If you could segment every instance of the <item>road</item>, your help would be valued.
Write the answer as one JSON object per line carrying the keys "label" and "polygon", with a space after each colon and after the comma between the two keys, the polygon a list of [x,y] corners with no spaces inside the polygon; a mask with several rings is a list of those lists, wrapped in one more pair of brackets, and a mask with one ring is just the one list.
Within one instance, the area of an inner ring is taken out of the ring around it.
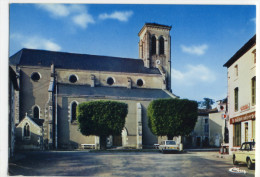
{"label": "road", "polygon": [[230,159],[216,158],[217,152],[191,152],[180,154],[163,154],[156,152],[97,152],[96,153],[84,151],[50,151],[48,152],[28,152],[23,154],[24,158],[9,164],[9,171],[10,175],[41,176],[149,176],[192,177],[203,177],[201,176],[214,177],[219,176],[223,177],[234,176],[254,176],[254,170],[249,170],[244,166],[240,165],[240,169],[244,169],[248,172],[245,174],[233,174],[229,172],[229,168],[234,167]]}

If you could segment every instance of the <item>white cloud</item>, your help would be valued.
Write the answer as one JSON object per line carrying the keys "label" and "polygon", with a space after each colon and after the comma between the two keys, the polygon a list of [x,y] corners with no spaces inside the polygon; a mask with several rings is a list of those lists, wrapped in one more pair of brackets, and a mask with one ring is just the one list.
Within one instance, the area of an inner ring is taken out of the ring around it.
{"label": "white cloud", "polygon": [[60,46],[56,43],[55,43],[50,40],[44,40],[43,38],[43,47],[47,50],[60,51],[61,50],[61,46]]}
{"label": "white cloud", "polygon": [[252,18],[252,19],[249,20],[253,22],[256,23],[256,18]]}
{"label": "white cloud", "polygon": [[69,6],[68,6],[61,4],[37,4],[36,6],[39,8],[44,10],[50,13],[51,16],[58,17],[65,17],[69,15],[70,13],[70,11]]}
{"label": "white cloud", "polygon": [[71,23],[84,29],[87,28],[88,24],[91,23],[95,23],[94,19],[91,14],[88,13],[86,7],[87,6],[75,4],[71,5],[53,4],[40,4],[35,6],[49,12],[51,17],[70,18],[69,20],[72,20]]}
{"label": "white cloud", "polygon": [[128,21],[129,18],[133,15],[133,11],[126,11],[122,12],[118,11],[116,11],[110,14],[104,13],[99,15],[99,19],[105,20],[108,19],[114,19],[125,22]]}
{"label": "white cloud", "polygon": [[86,13],[82,13],[82,14],[77,15],[73,17],[73,22],[77,25],[85,29],[89,23],[95,23],[95,22],[91,15],[90,15]]}
{"label": "white cloud", "polygon": [[44,37],[34,36],[24,36],[20,34],[17,33],[10,35],[10,39],[14,41],[14,42],[19,44],[21,47],[22,48],[40,49],[42,49],[54,51],[59,51],[61,50],[61,46],[54,42],[50,39],[42,38]]}
{"label": "white cloud", "polygon": [[186,66],[187,70],[185,71],[181,71],[174,69],[172,69],[172,75],[173,83],[176,83],[184,85],[189,86],[202,83],[211,83],[215,81],[216,79],[215,73],[205,66],[201,64],[193,66],[194,65],[188,65]]}
{"label": "white cloud", "polygon": [[12,33],[11,35],[10,33],[10,39],[17,40],[22,40],[23,36],[20,34],[16,33]]}
{"label": "white cloud", "polygon": [[87,12],[86,6],[81,5],[77,4],[71,4],[73,5],[68,6],[72,14],[73,13],[82,13]]}
{"label": "white cloud", "polygon": [[173,69],[172,70],[172,76],[174,79],[181,80],[184,78],[184,74],[181,72],[177,70]]}
{"label": "white cloud", "polygon": [[187,47],[189,46],[181,45],[181,48],[183,52],[197,55],[203,55],[208,48],[208,45],[204,44],[203,45],[193,46]]}

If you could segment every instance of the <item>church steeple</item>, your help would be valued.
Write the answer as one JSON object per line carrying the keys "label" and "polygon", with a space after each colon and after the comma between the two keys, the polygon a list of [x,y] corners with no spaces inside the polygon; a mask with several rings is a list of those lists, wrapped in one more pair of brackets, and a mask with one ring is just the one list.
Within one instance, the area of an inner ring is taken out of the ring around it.
{"label": "church steeple", "polygon": [[161,72],[165,74],[166,89],[171,91],[171,39],[170,34],[171,26],[169,26],[153,23],[145,23],[145,24],[138,34],[139,38],[139,58],[143,59],[144,63],[144,66],[148,68],[158,68]]}

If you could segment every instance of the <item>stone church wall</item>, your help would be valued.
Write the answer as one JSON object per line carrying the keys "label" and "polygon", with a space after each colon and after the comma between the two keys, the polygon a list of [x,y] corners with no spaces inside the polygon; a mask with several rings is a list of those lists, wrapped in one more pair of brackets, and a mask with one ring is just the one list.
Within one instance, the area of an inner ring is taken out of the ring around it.
{"label": "stone church wall", "polygon": [[71,103],[75,101],[79,103],[86,101],[86,99],[85,98],[65,97],[60,97],[59,95],[58,100],[58,143],[60,147],[58,148],[75,148],[80,147],[81,144],[95,144],[95,137],[93,136],[89,136],[89,137],[82,135],[78,129],[78,126],[76,122],[72,123],[71,120]]}
{"label": "stone church wall", "polygon": [[[79,92],[75,95],[63,96],[65,95],[58,95],[58,105],[57,109],[58,121],[58,128],[57,132],[58,136],[58,144],[59,148],[79,148],[83,144],[95,144],[95,136],[83,136],[78,129],[78,126],[76,122],[71,123],[71,105],[74,100],[78,104],[85,101],[97,100],[97,98],[89,96],[87,97],[80,92],[82,89],[76,85],[91,85],[91,75],[96,75],[96,83],[102,86],[107,86],[106,80],[109,76],[115,78],[115,84],[111,87],[118,86],[122,86],[127,87],[129,76],[134,81],[141,78],[144,82],[144,86],[141,88],[160,88],[162,83],[160,75],[154,75],[122,73],[118,74],[111,72],[96,72],[72,70],[67,70],[57,69],[58,82],[73,85],[73,88],[78,88]],[[40,118],[45,120],[43,128],[44,128],[44,139],[46,142],[49,137],[48,112],[45,111],[48,107],[49,94],[48,90],[50,82],[50,68],[38,67],[24,67],[21,68],[21,75],[20,80],[21,84],[20,99],[20,117],[23,117],[27,113],[29,117],[33,117],[33,107],[38,105],[40,113]],[[125,128],[126,136],[122,144],[127,147],[137,147],[137,109],[136,107],[137,103],[141,103],[142,107],[142,135],[142,144],[145,146],[151,146],[156,143],[159,143],[157,137],[152,134],[148,126],[147,115],[147,108],[151,100],[149,101],[142,101],[141,99],[135,100],[133,98],[129,100],[123,100],[119,97],[115,97],[114,99],[104,97],[104,99],[124,102],[129,105]],[[78,78],[77,84],[69,83],[69,76],[74,73]],[[31,79],[31,75],[35,72],[40,73],[40,79],[36,82]],[[137,87],[133,81],[132,86]]]}
{"label": "stone church wall", "polygon": [[79,80],[75,83],[77,84],[84,85],[91,85],[91,76],[94,75],[95,77],[95,85],[98,86],[108,86],[107,81],[108,78],[111,77],[113,78],[115,82],[112,86],[123,87],[127,87],[128,85],[128,78],[131,78],[132,83],[132,87],[141,87],[137,85],[137,81],[138,79],[142,79],[144,84],[143,84],[142,88],[150,88],[161,89],[163,86],[163,82],[160,74],[151,74],[129,73],[105,72],[104,71],[100,72],[94,71],[87,71],[81,70],[83,71],[75,70],[71,70],[57,69],[58,73],[58,82],[60,83],[71,84],[69,81],[69,76],[75,74],[78,79]]}
{"label": "stone church wall", "polygon": [[[40,118],[44,120],[44,114],[45,106],[48,100],[48,90],[50,79],[50,69],[41,67],[40,68],[36,67],[22,67],[21,70],[21,74],[20,81],[21,85],[20,90],[20,119],[24,117],[27,111],[28,116],[33,117],[33,112],[32,110],[33,106],[37,105],[40,109]],[[41,77],[39,81],[35,82],[31,79],[31,75],[34,71],[39,73]]]}
{"label": "stone church wall", "polygon": [[142,137],[143,137],[142,141],[143,145],[145,148],[149,148],[153,146],[153,144],[157,144],[158,143],[158,139],[157,136],[153,135],[148,126],[147,107],[148,108],[150,101],[149,102],[147,101],[143,101],[141,102],[142,106],[142,119],[143,117],[142,122],[142,127],[143,125],[142,133]]}
{"label": "stone church wall", "polygon": [[[49,98],[49,94],[48,90],[50,81],[50,68],[45,67],[41,67],[23,66],[22,68],[21,66],[20,77],[20,104],[19,102],[20,110],[20,121],[24,118],[26,113],[27,113],[29,117],[34,118],[33,111],[33,109],[36,105],[39,109],[39,117],[40,119],[44,119],[44,126],[43,124],[44,133],[43,137],[46,147],[49,140],[49,127],[50,127],[48,123],[48,112],[46,112],[46,108],[48,111],[48,105],[47,105]],[[40,79],[37,81],[32,81],[31,76],[34,72],[38,73],[40,75]]]}
{"label": "stone church wall", "polygon": [[[89,98],[75,97],[71,97],[59,96],[58,99],[59,114],[58,115],[58,144],[63,148],[68,148],[79,147],[83,144],[95,144],[95,136],[85,136],[81,134],[78,128],[77,122],[71,123],[70,118],[70,104],[75,101],[78,103],[89,101],[95,101],[100,99]],[[142,130],[143,134],[141,135],[143,138],[143,144],[150,146],[158,142],[157,137],[152,134],[148,126],[147,115],[147,108],[150,102],[150,101],[131,100],[109,99],[115,101],[123,102],[128,104],[128,114],[126,118],[125,129],[127,133],[126,141],[124,147],[129,147],[136,148],[137,144],[137,103],[141,103],[142,107]]]}

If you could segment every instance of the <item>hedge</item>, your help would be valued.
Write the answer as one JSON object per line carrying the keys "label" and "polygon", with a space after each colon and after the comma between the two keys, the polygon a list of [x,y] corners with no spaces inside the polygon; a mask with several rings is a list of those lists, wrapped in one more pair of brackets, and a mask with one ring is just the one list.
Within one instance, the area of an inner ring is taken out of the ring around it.
{"label": "hedge", "polygon": [[154,100],[149,104],[148,109],[148,124],[150,129],[152,133],[158,136],[167,136],[171,138],[175,136],[182,136],[189,135],[192,131],[193,130],[196,123],[197,119],[198,106],[196,101],[192,101],[185,99],[174,99],[170,98],[172,99],[162,99]]}
{"label": "hedge", "polygon": [[128,105],[124,103],[113,101],[89,101],[91,102],[86,102],[82,103],[77,106],[77,119],[79,123],[79,127],[80,131],[83,135],[95,135],[100,136],[117,135],[121,135],[122,130],[124,127],[125,123],[125,119],[127,115],[128,111]]}

